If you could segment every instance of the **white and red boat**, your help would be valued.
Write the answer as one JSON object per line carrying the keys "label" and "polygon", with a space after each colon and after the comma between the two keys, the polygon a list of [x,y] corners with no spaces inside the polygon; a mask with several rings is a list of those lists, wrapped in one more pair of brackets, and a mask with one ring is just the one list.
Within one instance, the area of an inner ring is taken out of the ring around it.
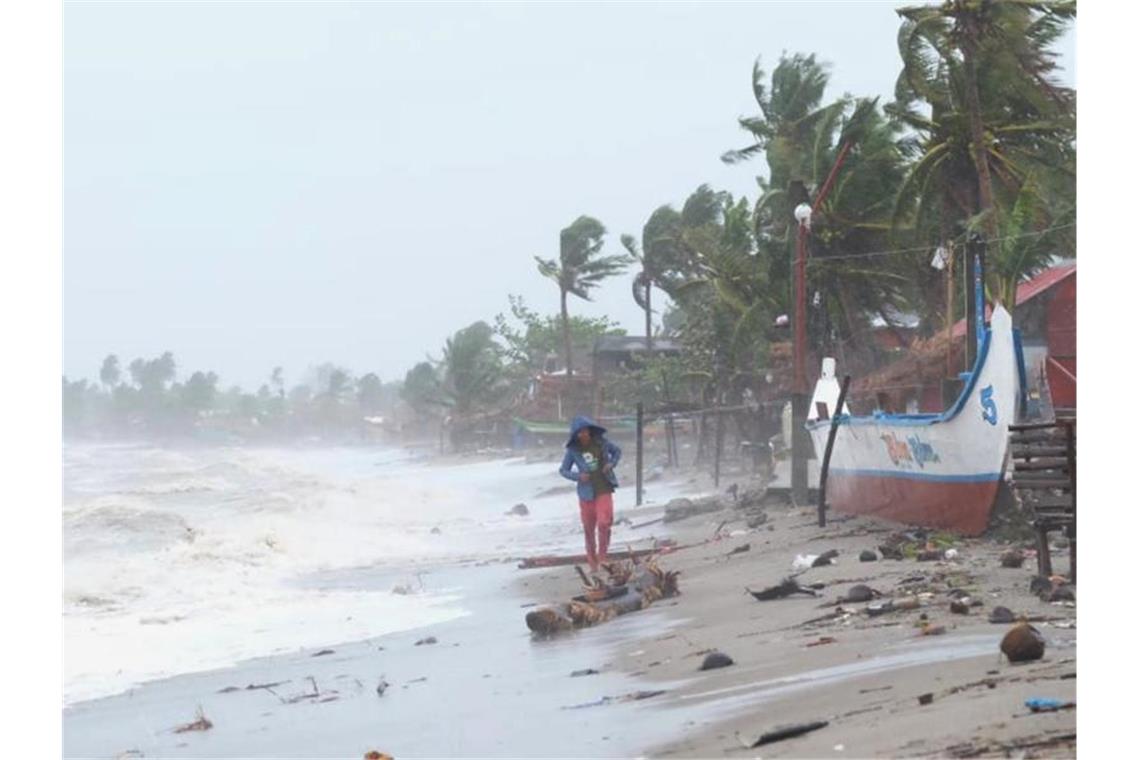
{"label": "white and red boat", "polygon": [[[980,336],[976,363],[953,407],[939,414],[894,414],[878,413],[868,416],[836,415],[836,432],[826,484],[828,504],[839,512],[874,516],[898,522],[976,535],[986,529],[1006,460],[1009,424],[1016,421],[1023,387],[1024,365],[1020,357],[1020,341],[1008,311],[996,304],[989,327]],[[831,421],[822,419],[807,424],[819,460],[824,457]],[[831,379],[818,385],[816,399],[834,411],[839,386]]]}

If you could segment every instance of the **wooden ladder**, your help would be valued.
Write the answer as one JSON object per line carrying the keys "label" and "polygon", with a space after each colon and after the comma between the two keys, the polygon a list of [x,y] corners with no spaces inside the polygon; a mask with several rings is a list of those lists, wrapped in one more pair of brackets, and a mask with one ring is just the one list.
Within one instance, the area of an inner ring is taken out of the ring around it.
{"label": "wooden ladder", "polygon": [[1017,491],[1023,503],[1034,511],[1032,523],[1037,535],[1038,573],[1044,576],[1053,575],[1048,539],[1048,532],[1062,530],[1069,540],[1070,582],[1076,584],[1076,416],[1069,418],[1059,418],[1053,422],[1010,425],[1010,450],[1012,461],[1012,488]]}

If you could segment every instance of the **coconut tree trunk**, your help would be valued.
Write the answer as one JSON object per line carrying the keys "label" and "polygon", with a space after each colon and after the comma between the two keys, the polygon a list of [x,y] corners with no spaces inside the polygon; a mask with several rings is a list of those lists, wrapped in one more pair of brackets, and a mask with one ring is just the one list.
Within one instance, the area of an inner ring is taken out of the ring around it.
{"label": "coconut tree trunk", "polygon": [[566,374],[568,379],[572,376],[571,357],[571,335],[567,303],[567,292],[564,288],[561,292],[561,313],[565,359]]}
{"label": "coconut tree trunk", "polygon": [[978,85],[976,51],[978,30],[976,18],[967,10],[962,20],[964,32],[961,47],[966,74],[965,93],[971,136],[972,151],[978,180],[978,190],[979,212],[987,212],[985,219],[985,230],[987,238],[997,238],[997,221],[994,214],[993,186],[988,164],[988,152],[984,143],[985,138]]}
{"label": "coconut tree trunk", "polygon": [[646,284],[645,303],[646,339],[647,357],[651,358],[653,353],[652,330],[652,323],[651,294],[652,286],[649,280],[646,278],[647,286]]}

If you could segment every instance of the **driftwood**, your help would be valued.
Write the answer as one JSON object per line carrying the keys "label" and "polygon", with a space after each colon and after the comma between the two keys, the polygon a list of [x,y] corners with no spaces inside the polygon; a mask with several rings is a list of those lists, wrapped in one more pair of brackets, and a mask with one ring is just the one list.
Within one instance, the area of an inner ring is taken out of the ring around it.
{"label": "driftwood", "polygon": [[819,596],[814,590],[800,586],[794,578],[787,578],[776,586],[769,587],[759,591],[753,591],[747,588],[745,589],[759,601],[765,601],[785,598],[794,594],[804,594],[814,597]]}
{"label": "driftwood", "polygon": [[599,624],[615,617],[642,609],[660,599],[679,595],[678,579],[679,571],[664,571],[651,559],[636,565],[632,563],[609,563],[605,567],[610,577],[610,584],[599,582],[588,588],[585,593],[566,603],[533,610],[526,615],[526,623],[531,632],[546,635]]}
{"label": "driftwood", "polygon": [[[518,569],[531,569],[584,564],[589,560],[585,554],[578,555],[548,555],[521,559],[518,565]],[[663,540],[654,548],[609,552],[608,559],[613,560],[639,559],[653,555],[671,552],[686,547],[677,545],[668,540]]]}

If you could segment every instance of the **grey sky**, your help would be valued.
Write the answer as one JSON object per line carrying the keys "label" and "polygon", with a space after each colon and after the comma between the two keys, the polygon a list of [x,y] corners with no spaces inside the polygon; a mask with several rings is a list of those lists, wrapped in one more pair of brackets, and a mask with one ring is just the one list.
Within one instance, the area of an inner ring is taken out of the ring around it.
{"label": "grey sky", "polygon": [[[68,3],[65,8],[65,372],[95,378],[103,355],[114,351],[123,361],[173,350],[182,373],[213,368],[225,382],[256,388],[279,363],[293,385],[308,366],[328,360],[393,381],[460,327],[508,310],[507,293],[520,293],[536,310],[557,311],[557,289],[537,273],[532,256],[556,256],[559,230],[583,212],[597,217],[609,228],[608,249],[619,253],[619,233],[636,233],[656,205],[680,202],[702,182],[754,199],[762,161],[730,167],[718,161],[722,151],[748,142],[734,119],[757,110],[750,91],[751,65],[758,54],[769,71],[782,52],[813,52],[833,65],[831,92],[890,97],[898,71],[895,2],[718,4],[552,4],[208,3]],[[593,303],[572,301],[572,313],[615,316],[633,333],[642,322],[624,276],[603,286]],[[1075,61],[1073,34],[1068,35],[1063,61]]]}

